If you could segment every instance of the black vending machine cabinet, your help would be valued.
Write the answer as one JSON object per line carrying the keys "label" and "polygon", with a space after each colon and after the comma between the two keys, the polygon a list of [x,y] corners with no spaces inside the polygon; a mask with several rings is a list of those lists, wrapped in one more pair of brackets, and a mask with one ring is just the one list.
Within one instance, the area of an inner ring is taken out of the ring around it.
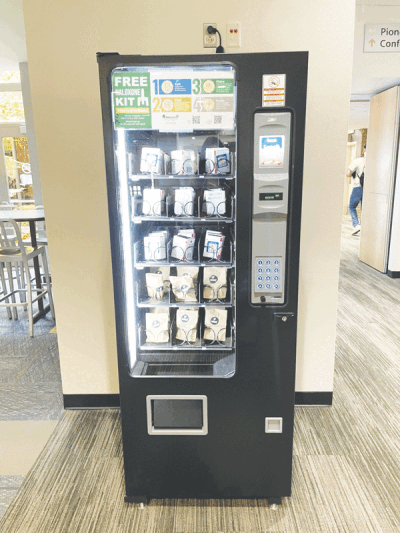
{"label": "black vending machine cabinet", "polygon": [[291,483],[300,227],[308,54],[304,52],[285,53],[225,54],[194,56],[124,56],[98,53],[112,251],[126,492],[126,502],[145,502],[152,498],[266,498],[276,500],[291,494]]}

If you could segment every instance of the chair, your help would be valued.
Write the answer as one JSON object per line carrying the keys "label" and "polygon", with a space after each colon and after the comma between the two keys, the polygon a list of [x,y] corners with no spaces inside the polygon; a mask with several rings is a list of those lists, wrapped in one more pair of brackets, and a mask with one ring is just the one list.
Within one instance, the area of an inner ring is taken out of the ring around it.
{"label": "chair", "polygon": [[0,210],[4,210],[3,211],[7,210],[11,210],[15,209],[15,206],[12,204],[3,201],[3,202],[0,203]]}
{"label": "chair", "polygon": [[[45,223],[44,221],[42,222],[36,222],[36,241],[37,245],[45,246],[47,262],[51,281],[51,267],[47,248],[48,244]],[[21,235],[25,246],[32,246],[32,238],[29,232],[28,223],[20,223]],[[26,210],[43,210],[45,206],[41,205],[34,206],[33,204],[31,205],[22,206],[21,209]],[[39,258],[40,267],[41,271],[44,270],[41,262],[41,258]],[[47,278],[43,276],[42,282],[47,284]]]}
{"label": "chair", "polygon": [[[17,310],[17,306],[21,306],[28,310],[30,336],[33,337],[33,304],[41,298],[44,304],[44,296],[48,296],[52,316],[55,320],[53,301],[47,261],[44,246],[39,246],[35,248],[24,245],[21,236],[20,228],[14,220],[10,219],[0,219],[0,281],[2,285],[0,300],[0,307],[12,308],[14,315],[14,319],[18,319]],[[29,265],[29,261],[36,257],[41,259],[47,282],[45,287],[39,288],[33,286],[33,280],[30,279]],[[9,238],[9,225],[13,226],[16,237],[16,241]],[[13,269],[13,265],[16,273],[17,288],[14,288]],[[19,302],[16,301],[16,294],[19,294]],[[34,299],[32,293],[36,292],[36,296]],[[4,270],[8,274],[6,279]],[[9,312],[8,316],[11,317]]]}

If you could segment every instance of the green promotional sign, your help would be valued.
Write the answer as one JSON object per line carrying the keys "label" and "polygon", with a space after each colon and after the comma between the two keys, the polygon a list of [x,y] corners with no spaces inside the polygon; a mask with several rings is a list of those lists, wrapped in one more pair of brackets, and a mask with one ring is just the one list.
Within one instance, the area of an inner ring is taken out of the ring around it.
{"label": "green promotional sign", "polygon": [[119,72],[112,75],[113,110],[114,114],[115,128],[136,129],[151,129],[152,124],[151,117],[151,96],[150,73],[146,72]]}

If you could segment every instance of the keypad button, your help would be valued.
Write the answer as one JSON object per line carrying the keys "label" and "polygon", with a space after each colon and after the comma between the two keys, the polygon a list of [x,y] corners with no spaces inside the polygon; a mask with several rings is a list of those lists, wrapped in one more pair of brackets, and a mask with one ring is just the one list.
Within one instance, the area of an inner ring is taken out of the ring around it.
{"label": "keypad button", "polygon": [[262,288],[263,290],[263,284],[257,284],[257,289],[261,290]]}
{"label": "keypad button", "polygon": [[271,289],[271,284],[269,283],[268,282],[265,286],[266,289],[269,290]]}
{"label": "keypad button", "polygon": [[257,265],[263,265],[263,260],[259,259],[258,261],[257,259]]}
{"label": "keypad button", "polygon": [[280,288],[280,285],[278,284],[274,284],[274,289],[276,290]]}
{"label": "keypad button", "polygon": [[263,277],[261,276],[257,276],[257,281],[263,281]]}
{"label": "keypad button", "polygon": [[276,275],[273,277],[274,282],[275,281],[279,281],[280,279],[280,277]]}
{"label": "keypad button", "polygon": [[278,268],[274,268],[274,273],[280,273],[280,269]]}
{"label": "keypad button", "polygon": [[280,261],[281,260],[278,259],[274,260],[274,265],[280,265]]}
{"label": "keypad button", "polygon": [[265,263],[265,265],[268,265],[266,266],[271,265],[271,260],[266,260]]}
{"label": "keypad button", "polygon": [[257,271],[258,273],[262,273],[263,271],[263,269],[262,268],[258,268]]}
{"label": "keypad button", "polygon": [[271,275],[270,277],[269,275],[265,277],[265,281],[270,281],[271,279]]}
{"label": "keypad button", "polygon": [[265,271],[267,273],[271,273],[271,269],[270,268],[266,268]]}

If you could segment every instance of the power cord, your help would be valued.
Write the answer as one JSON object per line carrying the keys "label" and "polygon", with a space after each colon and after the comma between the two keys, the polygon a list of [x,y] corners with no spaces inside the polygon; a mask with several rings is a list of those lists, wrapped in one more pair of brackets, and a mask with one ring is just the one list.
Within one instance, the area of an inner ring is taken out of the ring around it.
{"label": "power cord", "polygon": [[216,49],[216,53],[224,53],[225,51],[222,45],[222,42],[221,35],[217,28],[214,27],[210,25],[210,26],[207,27],[207,30],[210,35],[217,33],[218,33],[219,37],[220,44],[219,45]]}

